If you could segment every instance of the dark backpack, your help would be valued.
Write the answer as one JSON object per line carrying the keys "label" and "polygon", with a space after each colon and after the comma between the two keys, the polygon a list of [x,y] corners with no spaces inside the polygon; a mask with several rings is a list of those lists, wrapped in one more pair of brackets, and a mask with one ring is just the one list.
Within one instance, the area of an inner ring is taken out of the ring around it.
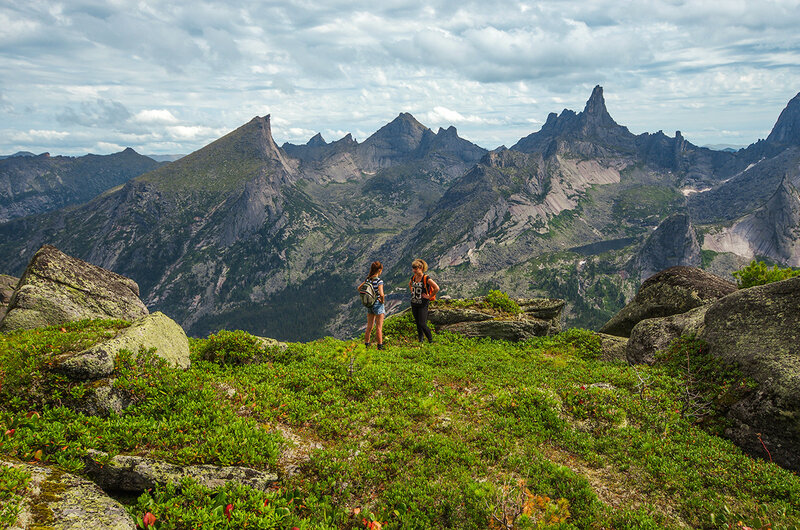
{"label": "dark backpack", "polygon": [[359,288],[359,294],[362,304],[366,307],[372,307],[377,299],[377,294],[374,287],[368,278]]}

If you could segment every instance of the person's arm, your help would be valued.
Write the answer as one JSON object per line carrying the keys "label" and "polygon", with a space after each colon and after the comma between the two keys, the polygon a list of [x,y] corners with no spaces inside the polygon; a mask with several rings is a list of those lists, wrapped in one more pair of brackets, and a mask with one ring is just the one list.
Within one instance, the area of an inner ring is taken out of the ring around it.
{"label": "person's arm", "polygon": [[432,279],[428,278],[429,293],[423,293],[423,298],[429,299],[433,297],[438,293],[440,289],[439,287]]}
{"label": "person's arm", "polygon": [[381,284],[378,286],[379,298],[380,302],[383,303],[385,298],[384,291],[384,286],[385,285]]}

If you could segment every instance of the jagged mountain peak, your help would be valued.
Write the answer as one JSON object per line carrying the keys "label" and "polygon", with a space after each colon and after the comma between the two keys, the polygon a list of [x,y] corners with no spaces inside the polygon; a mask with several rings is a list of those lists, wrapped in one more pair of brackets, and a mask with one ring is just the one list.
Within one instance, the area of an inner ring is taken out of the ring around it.
{"label": "jagged mountain peak", "polygon": [[767,139],[768,142],[778,144],[791,144],[796,145],[800,144],[800,92],[794,98],[790,100],[780,115]]}
{"label": "jagged mountain peak", "polygon": [[318,133],[311,138],[310,138],[306,144],[306,145],[310,147],[327,145],[327,143],[324,139],[320,132]]}
{"label": "jagged mountain peak", "polygon": [[606,114],[608,113],[605,105],[602,86],[596,85],[593,90],[591,95],[586,104],[583,112],[586,114],[595,115]]}
{"label": "jagged mountain peak", "polygon": [[382,127],[367,139],[364,143],[368,143],[382,140],[390,136],[395,136],[399,134],[404,135],[408,135],[418,139],[422,137],[423,133],[429,129],[423,125],[412,115],[406,112],[401,112],[396,118]]}
{"label": "jagged mountain peak", "polygon": [[515,144],[511,149],[525,152],[544,151],[551,149],[554,138],[565,137],[584,139],[602,139],[605,144],[629,143],[635,137],[626,128],[616,123],[607,111],[603,94],[603,87],[596,85],[582,112],[578,113],[565,108],[560,115],[550,113],[540,131],[527,136]]}

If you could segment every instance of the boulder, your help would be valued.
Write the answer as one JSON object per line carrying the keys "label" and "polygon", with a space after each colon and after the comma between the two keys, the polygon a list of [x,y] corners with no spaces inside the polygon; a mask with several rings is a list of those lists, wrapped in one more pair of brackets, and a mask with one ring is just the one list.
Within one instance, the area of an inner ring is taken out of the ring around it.
{"label": "boulder", "polygon": [[0,322],[5,315],[13,293],[19,281],[19,278],[7,275],[0,274]]}
{"label": "boulder", "polygon": [[136,530],[136,524],[121,504],[107,495],[94,483],[74,475],[42,466],[0,461],[0,465],[21,468],[31,475],[31,479],[16,522],[11,528],[37,528],[57,530]]}
{"label": "boulder", "polygon": [[629,339],[622,337],[595,332],[594,334],[600,341],[601,353],[600,360],[611,362],[626,362],[626,349]]}
{"label": "boulder", "polygon": [[31,259],[10,301],[7,314],[0,324],[0,331],[5,332],[21,329],[30,329],[84,319],[111,319],[136,320],[148,314],[148,310],[140,299],[138,286],[133,280],[69,256],[46,244]]}
{"label": "boulder", "polygon": [[630,337],[633,327],[643,319],[662,317],[683,313],[719,299],[738,290],[735,284],[694,267],[677,266],[666,269],[647,279],[641,286],[632,301],[606,323],[599,331],[603,333],[625,337]]}
{"label": "boulder", "polygon": [[633,328],[625,350],[625,358],[629,364],[645,364],[652,365],[655,361],[655,355],[658,351],[666,349],[673,340],[683,335],[696,334],[703,328],[704,317],[709,305],[695,308],[687,312],[666,317],[645,319],[637,323]]}
{"label": "boulder", "polygon": [[188,477],[209,488],[220,487],[231,481],[264,491],[278,480],[278,476],[275,472],[261,471],[246,467],[202,465],[180,466],[149,458],[137,456],[118,455],[109,459],[105,453],[89,449],[85,464],[85,473],[97,484],[105,490],[134,493],[138,493],[157,486],[162,486],[168,483],[177,483],[183,478]]}
{"label": "boulder", "polygon": [[800,472],[800,354],[800,276],[787,280],[740,290],[716,302],[709,307],[704,318],[705,328],[697,335],[708,344],[709,352],[716,357],[737,364],[744,375],[758,383],[758,389],[731,408],[729,418],[733,424],[725,434],[750,454],[771,459],[782,466]]}
{"label": "boulder", "polygon": [[172,367],[186,369],[190,364],[188,339],[181,326],[161,312],[156,312],[138,320],[128,327],[121,330],[115,337],[97,344],[83,351],[56,358],[53,370],[75,380],[94,380],[108,377],[113,372],[116,358],[120,351],[124,349],[136,355],[142,346],[146,349],[155,348],[155,354],[166,361]]}

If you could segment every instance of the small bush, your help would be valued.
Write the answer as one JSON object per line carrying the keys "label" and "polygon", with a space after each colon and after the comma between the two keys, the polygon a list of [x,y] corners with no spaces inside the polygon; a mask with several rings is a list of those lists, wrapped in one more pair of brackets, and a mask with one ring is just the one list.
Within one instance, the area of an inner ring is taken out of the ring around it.
{"label": "small bush", "polygon": [[733,272],[733,276],[737,279],[737,284],[739,288],[746,288],[754,286],[761,285],[783,280],[800,275],[800,269],[794,270],[791,268],[780,268],[776,265],[770,269],[765,262],[753,260],[749,265],[737,271]]}
{"label": "small bush", "polygon": [[24,493],[30,480],[30,474],[22,469],[4,466],[0,466],[0,527],[7,528],[14,524],[20,511]]}
{"label": "small bush", "polygon": [[247,364],[261,361],[266,355],[264,344],[259,338],[241,330],[233,331],[221,330],[215,335],[211,334],[205,344],[199,346],[197,353],[200,359],[223,364]]}
{"label": "small bush", "polygon": [[518,304],[513,300],[504,292],[497,290],[490,290],[488,295],[486,296],[486,300],[491,306],[497,310],[514,315],[520,314],[521,310]]}

